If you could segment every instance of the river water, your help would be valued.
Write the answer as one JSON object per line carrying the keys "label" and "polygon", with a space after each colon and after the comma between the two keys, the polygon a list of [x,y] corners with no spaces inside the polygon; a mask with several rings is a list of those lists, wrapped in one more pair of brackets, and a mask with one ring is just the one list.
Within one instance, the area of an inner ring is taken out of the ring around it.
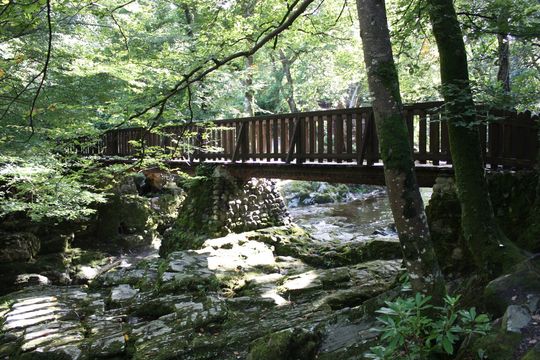
{"label": "river water", "polygon": [[[360,195],[354,200],[342,203],[319,204],[297,207],[289,207],[289,211],[293,221],[311,233],[315,239],[327,242],[341,242],[360,241],[371,238],[375,235],[392,236],[397,236],[393,226],[393,219],[386,192],[383,187],[369,193]],[[422,188],[421,193],[426,205],[431,195],[431,188]]]}

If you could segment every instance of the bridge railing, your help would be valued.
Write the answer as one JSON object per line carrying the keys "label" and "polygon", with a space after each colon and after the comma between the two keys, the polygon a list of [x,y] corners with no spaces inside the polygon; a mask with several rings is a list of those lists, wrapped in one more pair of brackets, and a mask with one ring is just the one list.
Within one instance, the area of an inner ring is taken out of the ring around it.
{"label": "bridge railing", "polygon": [[[189,125],[164,127],[159,133],[153,133],[141,128],[131,128],[112,130],[106,133],[98,147],[88,152],[110,156],[134,157],[141,149],[133,143],[143,140],[146,147],[162,147],[172,160],[189,160],[195,162],[244,162],[342,164],[352,164],[369,166],[380,162],[377,136],[371,107],[272,115],[212,121],[213,127],[205,123],[194,123]],[[490,114],[499,119],[480,126],[480,138],[486,164],[492,167],[529,167],[533,165],[537,157],[538,138],[536,134],[537,118],[529,112],[520,113],[490,110]],[[404,106],[404,114],[409,130],[409,138],[415,158],[418,164],[439,165],[451,164],[447,122],[443,119],[442,102],[431,102]],[[481,115],[485,111],[479,107],[478,111]]]}

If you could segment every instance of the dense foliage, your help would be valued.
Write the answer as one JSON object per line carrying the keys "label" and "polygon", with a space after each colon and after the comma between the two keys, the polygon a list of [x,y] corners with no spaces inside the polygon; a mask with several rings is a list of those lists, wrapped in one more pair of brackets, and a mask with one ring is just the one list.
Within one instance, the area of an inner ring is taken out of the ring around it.
{"label": "dense foliage", "polygon": [[[88,175],[94,166],[91,161],[72,163],[74,149],[94,141],[106,130],[115,127],[144,126],[158,132],[162,125],[242,115],[252,111],[258,114],[368,105],[370,100],[363,63],[355,3],[350,1],[206,0],[106,0],[95,2],[84,0],[36,0],[32,1],[2,0],[0,6],[0,153],[2,213],[32,210],[35,217],[63,215],[49,210],[63,205],[74,209],[73,215],[85,214],[88,203],[99,198]],[[537,90],[540,84],[538,34],[538,3],[532,0],[476,0],[458,2],[470,58],[471,69],[479,100],[537,110],[540,106]],[[390,23],[404,102],[439,100],[438,59],[434,40],[430,34],[424,1],[393,0],[388,3]],[[511,94],[504,93],[497,79],[498,60],[498,36],[506,33],[509,47]],[[290,18],[303,4],[309,4],[291,24],[266,42],[249,57],[235,55],[253,48]],[[36,189],[36,184],[51,188],[38,198],[27,195]],[[75,189],[84,189],[83,196],[70,196]],[[498,16],[504,8],[505,18]]]}

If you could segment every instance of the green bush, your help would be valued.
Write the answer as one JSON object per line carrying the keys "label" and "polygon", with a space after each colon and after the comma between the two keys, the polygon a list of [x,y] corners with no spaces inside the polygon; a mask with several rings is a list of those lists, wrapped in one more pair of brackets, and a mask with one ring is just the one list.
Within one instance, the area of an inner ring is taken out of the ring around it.
{"label": "green bush", "polygon": [[415,360],[437,358],[444,358],[455,353],[456,346],[462,342],[469,342],[473,334],[485,335],[490,329],[489,317],[485,314],[477,314],[475,307],[468,310],[458,310],[457,305],[460,297],[445,296],[443,307],[434,306],[429,304],[431,297],[417,293],[415,297],[405,298],[399,298],[391,302],[386,302],[386,306],[376,312],[383,315],[376,318],[381,326],[377,330],[381,333],[380,337],[381,345],[371,348],[367,358],[381,360],[392,359]]}

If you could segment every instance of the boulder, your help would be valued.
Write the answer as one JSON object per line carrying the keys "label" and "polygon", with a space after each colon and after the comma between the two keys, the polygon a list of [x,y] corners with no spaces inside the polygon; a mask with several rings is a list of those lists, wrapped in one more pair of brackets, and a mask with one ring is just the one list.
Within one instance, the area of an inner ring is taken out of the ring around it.
{"label": "boulder", "polygon": [[523,328],[527,326],[532,319],[531,315],[527,307],[519,305],[509,305],[503,317],[502,324],[503,329],[507,331],[512,332],[521,333]]}
{"label": "boulder", "polygon": [[514,272],[499,277],[491,281],[485,288],[484,293],[485,303],[488,310],[493,314],[500,317],[510,305],[521,305],[538,306],[538,301],[533,300],[540,297],[540,270],[538,269],[540,260],[540,256],[536,256],[518,265]]}
{"label": "boulder", "polygon": [[0,233],[0,263],[16,262],[21,261],[28,261],[36,257],[40,249],[40,241],[34,234],[27,232],[19,232],[17,233]]}
{"label": "boulder", "polygon": [[316,353],[320,344],[320,338],[317,333],[301,328],[290,328],[267,335],[252,342],[250,346],[250,351],[247,360],[310,360],[316,358]]}

